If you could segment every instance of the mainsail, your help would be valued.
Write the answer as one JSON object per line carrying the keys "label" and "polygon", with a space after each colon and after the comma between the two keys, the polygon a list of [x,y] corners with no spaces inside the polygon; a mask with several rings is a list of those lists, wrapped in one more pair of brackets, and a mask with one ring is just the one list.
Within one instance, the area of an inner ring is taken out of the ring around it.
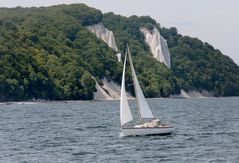
{"label": "mainsail", "polygon": [[122,78],[121,91],[121,95],[120,108],[121,122],[121,126],[122,126],[127,123],[133,120],[133,119],[129,106],[127,99],[125,87],[125,71],[126,65],[127,51],[126,53],[124,63]]}
{"label": "mainsail", "polygon": [[146,100],[141,89],[137,78],[136,75],[135,71],[131,57],[131,53],[130,52],[129,47],[127,47],[127,50],[129,57],[130,64],[132,76],[133,78],[134,87],[135,91],[136,99],[140,114],[140,118],[154,118],[154,117]]}

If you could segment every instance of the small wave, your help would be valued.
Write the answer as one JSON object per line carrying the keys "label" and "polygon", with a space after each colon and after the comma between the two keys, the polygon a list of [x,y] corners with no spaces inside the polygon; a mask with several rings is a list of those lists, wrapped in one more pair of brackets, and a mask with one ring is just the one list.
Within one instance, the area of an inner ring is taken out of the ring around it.
{"label": "small wave", "polygon": [[227,161],[226,159],[221,158],[218,158],[210,160],[207,162],[211,163],[215,163],[213,162],[217,163],[222,162],[223,163]]}
{"label": "small wave", "polygon": [[62,114],[62,118],[68,118],[72,116],[73,115],[67,114],[63,115]]}
{"label": "small wave", "polygon": [[205,133],[200,133],[198,134],[200,138],[206,138],[211,136],[212,135],[214,134],[210,132],[203,132]]}
{"label": "small wave", "polygon": [[75,130],[80,131],[84,131],[84,129],[82,128],[75,128]]}
{"label": "small wave", "polygon": [[96,153],[83,151],[82,152],[72,153],[72,155],[87,155],[94,154]]}
{"label": "small wave", "polygon": [[15,131],[24,130],[26,128],[19,127],[21,128],[16,128]]}
{"label": "small wave", "polygon": [[225,135],[234,136],[238,136],[239,134],[238,132],[230,131],[232,132],[217,132],[214,134],[219,135]]}
{"label": "small wave", "polygon": [[17,148],[12,148],[13,151],[21,151],[21,149]]}
{"label": "small wave", "polygon": [[107,126],[90,126],[86,128],[92,129],[105,128],[107,128]]}
{"label": "small wave", "polygon": [[124,135],[121,131],[119,134],[119,138],[123,138],[124,136]]}
{"label": "small wave", "polygon": [[187,137],[186,140],[195,140],[195,138],[193,137]]}

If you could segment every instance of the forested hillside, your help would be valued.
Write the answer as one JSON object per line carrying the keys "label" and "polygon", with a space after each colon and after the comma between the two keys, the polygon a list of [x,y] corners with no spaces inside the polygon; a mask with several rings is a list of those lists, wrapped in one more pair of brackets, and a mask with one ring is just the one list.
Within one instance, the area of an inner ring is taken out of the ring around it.
{"label": "forested hillside", "polygon": [[[143,17],[132,16],[127,18],[111,13],[103,14],[98,10],[87,6],[83,4],[75,4],[73,5],[63,5],[41,8],[0,8],[0,101],[15,100],[41,99],[72,100],[88,100],[93,99],[93,93],[95,91],[95,82],[92,76],[98,81],[104,77],[120,83],[121,78],[122,64],[118,62],[113,51],[103,42],[85,28],[85,26],[102,22],[106,27],[114,32],[116,43],[123,55],[125,49],[126,43],[130,44],[134,62],[139,79],[146,97],[167,97],[172,94],[178,94],[181,89],[187,90],[206,90],[214,92],[214,96],[226,96],[239,95],[239,68],[231,59],[220,52],[207,43],[203,43],[198,39],[178,34],[176,28],[165,29],[159,26],[156,21],[147,16]],[[145,27],[149,29],[155,27],[159,28],[163,37],[167,40],[170,50],[172,61],[172,70],[168,69],[165,65],[155,60],[150,53],[149,47],[145,44],[143,35],[138,28]],[[129,70],[127,73],[127,82],[130,83]]]}
{"label": "forested hillside", "polygon": [[72,5],[70,6],[62,5],[46,8],[29,8],[1,9],[0,12],[0,68],[0,100],[7,100],[42,99],[92,99],[95,88],[95,83],[91,76],[100,78],[104,76],[113,76],[118,66],[113,54],[109,48],[86,29],[83,26],[101,21],[102,15],[100,11],[88,7],[84,5]]}
{"label": "forested hillside", "polygon": [[[220,51],[215,49],[207,43],[204,43],[198,39],[180,35],[175,27],[169,29],[165,28],[160,28],[160,25],[154,20],[149,17],[142,17],[132,16],[128,18],[113,14],[114,13],[108,13],[103,15],[103,21],[106,27],[115,32],[116,41],[120,46],[122,50],[128,40],[131,44],[133,54],[137,54],[137,58],[143,62],[146,65],[147,60],[138,55],[149,54],[150,51],[144,42],[144,37],[139,28],[143,26],[151,30],[155,26],[159,27],[162,35],[167,41],[170,50],[172,62],[172,69],[173,75],[166,74],[167,69],[163,66],[157,67],[156,71],[149,68],[155,69],[155,67],[150,66],[140,71],[146,71],[140,74],[145,85],[149,81],[152,85],[154,77],[164,89],[160,89],[162,96],[166,96],[171,93],[177,93],[179,87],[187,91],[194,90],[199,91],[204,90],[211,91],[216,96],[239,96],[239,67],[227,56],[223,55]],[[150,92],[155,96],[158,90],[153,87],[149,87],[153,89]],[[165,81],[158,77],[162,74]],[[136,63],[136,68],[140,65]],[[144,81],[145,77],[149,80]]]}

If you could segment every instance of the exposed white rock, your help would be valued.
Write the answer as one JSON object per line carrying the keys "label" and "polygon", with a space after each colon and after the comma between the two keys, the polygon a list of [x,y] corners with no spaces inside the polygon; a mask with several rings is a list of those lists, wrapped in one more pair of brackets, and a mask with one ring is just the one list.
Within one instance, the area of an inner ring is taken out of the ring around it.
{"label": "exposed white rock", "polygon": [[119,63],[120,61],[121,63],[121,53],[117,53],[116,55]]}
{"label": "exposed white rock", "polygon": [[[108,80],[104,78],[102,81],[103,85],[101,87],[96,80],[96,90],[97,90],[94,94],[94,100],[119,100],[120,98],[121,89],[120,85],[116,83],[113,81],[106,81]],[[191,91],[187,92],[183,90],[182,89],[179,95],[172,95],[169,97],[176,98],[201,98],[214,97],[214,96],[213,92],[209,92],[205,90],[200,91]],[[134,97],[129,93],[127,93],[127,97],[130,99],[133,99]]]}
{"label": "exposed white rock", "polygon": [[171,64],[170,55],[166,40],[161,36],[158,29],[156,28],[152,29],[154,30],[149,30],[146,28],[143,27],[139,30],[144,34],[145,38],[145,41],[149,46],[154,58],[155,58],[159,61],[163,63],[169,68],[171,67]]}
{"label": "exposed white rock", "polygon": [[[87,26],[87,29],[93,33],[99,38],[103,40],[104,42],[108,44],[108,46],[114,50],[114,51],[118,52],[118,49],[116,45],[114,36],[113,32],[104,27],[105,26],[101,23],[97,23],[99,24],[95,24],[93,25]],[[121,61],[121,57],[120,60],[118,56],[117,57],[119,62]]]}
{"label": "exposed white rock", "polygon": [[200,92],[202,96],[207,97],[215,97],[214,92],[212,91],[203,90]]}
{"label": "exposed white rock", "polygon": [[106,91],[107,89],[107,91],[113,99],[120,99],[120,96],[121,90],[119,85],[112,81],[108,82],[107,79],[104,78],[102,81],[103,85],[103,87]]}
{"label": "exposed white rock", "polygon": [[187,95],[191,98],[205,98],[200,92],[196,91],[190,91],[186,93],[189,94]]}
{"label": "exposed white rock", "polygon": [[190,98],[190,97],[183,89],[182,91],[181,89],[180,94],[179,96],[185,98]]}
{"label": "exposed white rock", "polygon": [[181,90],[180,95],[177,97],[190,98],[202,98],[211,97],[215,96],[213,94],[213,92],[209,92],[205,90],[199,91],[201,92],[197,91],[192,91],[186,92],[183,90]]}
{"label": "exposed white rock", "polygon": [[98,91],[94,92],[94,100],[113,100],[113,98],[108,94],[107,93],[99,84],[96,80],[96,90]]}
{"label": "exposed white rock", "polygon": [[[106,81],[108,80],[104,78],[102,81],[103,85],[101,87],[96,81],[96,88],[97,92],[94,93],[94,99],[97,100],[118,100],[120,99],[121,89],[120,85],[119,85],[113,81]],[[131,93],[127,93],[127,96],[130,98],[134,98],[129,94]]]}

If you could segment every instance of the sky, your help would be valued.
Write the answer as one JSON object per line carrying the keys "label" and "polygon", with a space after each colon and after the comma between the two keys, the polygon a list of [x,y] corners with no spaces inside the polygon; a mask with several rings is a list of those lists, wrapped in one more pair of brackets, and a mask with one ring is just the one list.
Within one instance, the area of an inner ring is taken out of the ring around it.
{"label": "sky", "polygon": [[230,56],[239,66],[239,40],[238,42],[239,34],[239,0],[30,0],[0,0],[0,7],[14,7],[19,6],[26,7],[37,6],[35,7],[44,6],[48,6],[60,4],[83,3],[100,10],[104,13],[111,12],[125,16],[138,15],[138,16],[147,15],[153,18],[164,27],[176,27],[180,34],[192,36],[197,38],[214,46],[214,48],[219,49],[224,54]]}

